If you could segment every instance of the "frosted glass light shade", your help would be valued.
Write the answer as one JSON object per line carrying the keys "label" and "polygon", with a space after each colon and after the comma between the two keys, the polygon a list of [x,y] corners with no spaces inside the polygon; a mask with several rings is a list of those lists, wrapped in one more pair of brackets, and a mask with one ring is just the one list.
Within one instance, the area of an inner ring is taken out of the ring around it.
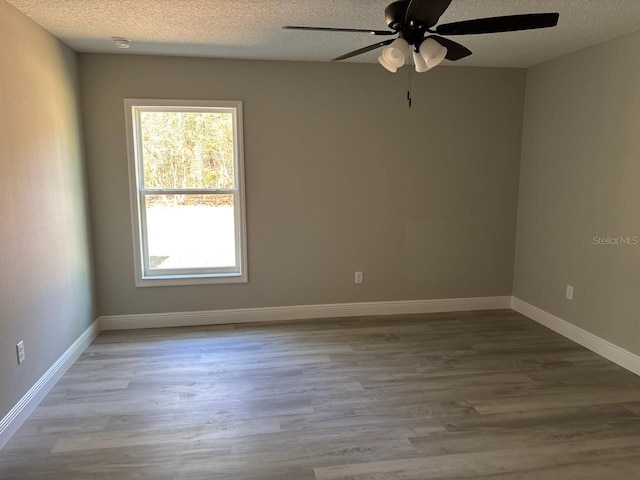
{"label": "frosted glass light shade", "polygon": [[386,48],[382,52],[382,56],[388,65],[393,66],[397,69],[403,66],[410,48],[408,43],[403,38],[399,38],[394,41]]}
{"label": "frosted glass light shade", "polygon": [[425,72],[429,70],[430,70],[421,54],[415,51],[413,51],[413,58],[416,72],[421,73]]}
{"label": "frosted glass light shade", "polygon": [[447,54],[447,48],[443,46],[435,40],[431,38],[427,38],[421,45],[419,50],[426,64],[429,69],[434,67],[438,65],[443,61]]}
{"label": "frosted glass light shade", "polygon": [[389,64],[385,59],[383,55],[382,55],[378,57],[378,62],[386,69],[392,73],[396,73],[398,68],[394,66]]}

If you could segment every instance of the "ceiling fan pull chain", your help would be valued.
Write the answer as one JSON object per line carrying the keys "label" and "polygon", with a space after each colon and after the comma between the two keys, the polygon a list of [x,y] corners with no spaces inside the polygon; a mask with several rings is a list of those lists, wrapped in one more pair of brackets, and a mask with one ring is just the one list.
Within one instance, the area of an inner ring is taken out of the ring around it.
{"label": "ceiling fan pull chain", "polygon": [[407,99],[408,105],[410,109],[412,106],[412,95],[411,97],[412,89],[412,81],[411,83],[412,74],[411,61],[407,70],[408,70],[408,82]]}

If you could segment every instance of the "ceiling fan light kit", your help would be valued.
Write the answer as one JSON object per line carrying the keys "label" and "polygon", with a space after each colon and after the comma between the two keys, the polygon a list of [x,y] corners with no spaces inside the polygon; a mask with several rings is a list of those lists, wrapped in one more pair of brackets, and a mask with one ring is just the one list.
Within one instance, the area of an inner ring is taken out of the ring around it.
{"label": "ceiling fan light kit", "polygon": [[[426,38],[418,48],[413,50],[413,54],[414,64],[416,72],[421,73],[425,72],[440,64],[447,55],[447,48],[431,38]],[[378,57],[379,63],[390,72],[394,73],[405,64],[409,52],[412,48],[407,41],[400,37],[394,41],[382,51],[382,55]]]}

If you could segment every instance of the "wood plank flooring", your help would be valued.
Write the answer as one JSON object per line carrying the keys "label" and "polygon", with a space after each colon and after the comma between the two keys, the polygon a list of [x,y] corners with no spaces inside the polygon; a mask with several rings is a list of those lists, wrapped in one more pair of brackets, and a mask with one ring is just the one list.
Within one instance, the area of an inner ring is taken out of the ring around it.
{"label": "wood plank flooring", "polygon": [[75,479],[355,480],[496,479],[502,480],[597,479],[640,479],[640,378],[514,312],[500,311],[326,320],[294,323],[166,329],[102,333],[56,386],[0,454],[0,478],[4,480]]}

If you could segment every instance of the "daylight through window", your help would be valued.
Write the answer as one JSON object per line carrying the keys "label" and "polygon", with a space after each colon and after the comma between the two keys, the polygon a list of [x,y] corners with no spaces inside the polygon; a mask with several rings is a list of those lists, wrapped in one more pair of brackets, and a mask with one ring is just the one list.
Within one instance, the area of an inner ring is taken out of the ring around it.
{"label": "daylight through window", "polygon": [[222,283],[246,281],[242,138],[242,117],[241,102],[141,100],[126,100],[132,197],[136,256],[136,279],[139,286],[193,283]]}

